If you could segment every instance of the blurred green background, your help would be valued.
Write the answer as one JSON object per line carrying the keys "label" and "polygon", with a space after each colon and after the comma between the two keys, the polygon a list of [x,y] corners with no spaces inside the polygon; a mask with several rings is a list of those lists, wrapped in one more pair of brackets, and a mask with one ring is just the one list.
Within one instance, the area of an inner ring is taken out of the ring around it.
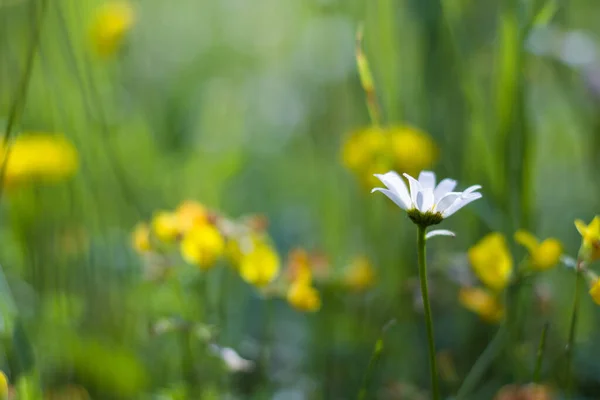
{"label": "blurred green background", "polygon": [[[442,392],[451,396],[498,328],[458,305],[459,275],[469,268],[465,252],[489,231],[505,233],[516,263],[526,253],[511,240],[517,228],[563,241],[566,253],[575,256],[581,240],[572,222],[576,217],[588,221],[598,209],[600,64],[597,60],[600,4],[592,0],[489,0],[304,0],[132,1],[133,19],[118,50],[108,58],[94,55],[90,27],[102,2],[89,0],[0,0],[0,116],[12,139],[24,132],[62,133],[77,149],[80,165],[74,177],[56,182],[31,182],[2,190],[0,269],[0,366],[20,398],[88,398],[59,391],[77,385],[93,399],[354,399],[367,380],[369,399],[426,399],[429,381],[424,326],[419,305],[414,225],[383,196],[376,196],[342,163],[341,150],[352,133],[371,124],[356,64],[356,30],[364,24],[363,48],[372,70],[383,125],[414,126],[432,136],[440,156],[432,169],[441,177],[458,178],[460,188],[481,183],[483,198],[441,225],[458,233],[456,238],[434,240],[428,248],[437,347],[443,358]],[[190,198],[233,218],[251,214],[265,214],[274,247],[283,259],[296,247],[326,253],[332,275],[339,275],[355,256],[368,256],[378,278],[368,290],[354,294],[336,285],[318,284],[322,308],[313,314],[295,310],[280,298],[268,298],[224,267],[203,271],[183,265],[174,277],[158,282],[144,280],[145,261],[132,249],[130,235],[135,225]],[[516,359],[501,355],[485,375],[472,398],[491,399],[504,384],[531,382],[541,326],[550,322],[542,380],[558,390],[565,384],[560,358],[565,345],[573,295],[573,272],[560,267],[543,274],[520,301],[528,310]],[[576,392],[581,399],[600,399],[598,309],[587,295],[582,297],[574,364]],[[256,363],[251,372],[229,371],[201,337],[208,336]],[[166,318],[201,327],[204,335],[181,335],[178,329],[157,335],[148,329]],[[376,341],[384,335],[385,346],[366,374]],[[540,308],[536,296],[541,290],[546,303]]]}

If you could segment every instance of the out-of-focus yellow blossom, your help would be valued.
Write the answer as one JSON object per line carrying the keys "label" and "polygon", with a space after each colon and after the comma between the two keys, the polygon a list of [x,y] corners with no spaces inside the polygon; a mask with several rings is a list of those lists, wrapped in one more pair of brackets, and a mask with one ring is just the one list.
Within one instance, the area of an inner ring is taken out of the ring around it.
{"label": "out-of-focus yellow blossom", "polygon": [[294,249],[289,253],[288,258],[288,265],[287,269],[289,280],[296,281],[301,280],[310,282],[312,278],[312,275],[310,263],[310,259],[308,253],[303,249]]}
{"label": "out-of-focus yellow blossom", "polygon": [[75,148],[63,135],[44,133],[24,133],[17,137],[8,149],[0,147],[0,162],[4,162],[6,151],[8,151],[8,158],[6,162],[5,180],[8,185],[17,184],[29,180],[37,180],[58,181],[72,176],[78,170],[78,156]]}
{"label": "out-of-focus yellow blossom", "polygon": [[8,385],[8,380],[6,376],[3,371],[0,371],[0,400],[4,400],[8,399],[9,388]]}
{"label": "out-of-focus yellow blossom", "polygon": [[438,156],[438,150],[436,145],[429,135],[422,131],[416,128],[408,126],[399,126],[391,128],[391,148],[393,152],[396,168],[396,170],[408,173],[410,175],[415,175],[421,171],[430,168],[435,162]]}
{"label": "out-of-focus yellow blossom", "polygon": [[134,229],[132,235],[132,243],[133,247],[137,252],[142,253],[149,251],[151,249],[150,238],[150,230],[149,226],[145,223],[138,223]]}
{"label": "out-of-focus yellow blossom", "polygon": [[345,167],[354,172],[364,184],[372,185],[376,183],[372,174],[386,172],[390,170],[396,170],[414,175],[424,169],[430,168],[436,162],[438,151],[434,141],[425,133],[415,128],[408,126],[395,126],[387,127],[371,126],[358,131],[351,135],[342,147],[342,161]]}
{"label": "out-of-focus yellow blossom", "polygon": [[388,149],[389,145],[389,141],[384,130],[379,127],[372,126],[354,133],[350,136],[342,148],[342,159],[345,167],[354,171],[360,171],[369,167],[377,156],[384,154]]}
{"label": "out-of-focus yellow blossom", "polygon": [[595,279],[589,291],[589,293],[592,298],[596,304],[600,305],[600,279]]}
{"label": "out-of-focus yellow blossom", "polygon": [[319,293],[311,284],[303,279],[299,279],[291,284],[287,292],[287,300],[293,307],[301,311],[310,312],[318,311],[321,306],[321,301]]}
{"label": "out-of-focus yellow blossom", "polygon": [[109,1],[98,8],[95,13],[90,29],[90,35],[93,51],[99,56],[103,58],[107,58],[115,54],[121,47],[125,36],[133,24],[134,20],[134,12],[132,6],[127,1]]}
{"label": "out-of-focus yellow blossom", "polygon": [[344,282],[351,290],[358,291],[362,291],[367,289],[373,285],[375,280],[375,272],[369,260],[365,256],[361,256],[354,259],[346,271],[344,277]]}
{"label": "out-of-focus yellow blossom", "polygon": [[483,319],[488,322],[495,323],[499,322],[502,318],[504,313],[503,307],[497,298],[484,289],[473,287],[466,287],[460,289],[459,296],[459,302],[467,309],[477,314]]}
{"label": "out-of-focus yellow blossom", "polygon": [[486,286],[497,291],[504,289],[508,283],[511,277],[513,266],[513,261],[511,256],[504,236],[499,233],[490,233],[483,238],[475,245],[468,250],[468,257],[472,268],[477,276]]}
{"label": "out-of-focus yellow blossom", "polygon": [[224,253],[225,247],[225,241],[221,234],[215,226],[207,223],[193,226],[185,235],[181,243],[181,249],[182,257],[188,262],[196,265],[203,269],[207,269],[213,266],[218,258]]}
{"label": "out-of-focus yellow blossom", "polygon": [[208,222],[208,213],[205,207],[199,203],[188,199],[180,204],[175,211],[179,233],[184,234],[195,226]]}
{"label": "out-of-focus yellow blossom", "polygon": [[280,269],[280,259],[275,249],[263,238],[254,238],[250,247],[247,252],[242,249],[239,266],[239,271],[240,275],[245,281],[258,287],[264,287],[275,279]]}
{"label": "out-of-focus yellow blossom", "polygon": [[526,247],[529,253],[532,269],[540,271],[549,269],[559,263],[562,253],[562,245],[556,238],[549,238],[544,240],[540,243],[536,237],[527,231],[520,230],[515,233],[515,241]]}
{"label": "out-of-focus yellow blossom", "polygon": [[154,233],[159,240],[163,242],[172,242],[180,236],[180,231],[179,220],[176,214],[172,212],[166,211],[160,211],[156,213],[151,222]]}
{"label": "out-of-focus yellow blossom", "polygon": [[494,400],[550,400],[554,398],[554,396],[550,388],[546,386],[537,384],[530,384],[522,386],[511,384],[501,388],[494,398]]}
{"label": "out-of-focus yellow blossom", "polygon": [[587,226],[583,220],[576,220],[575,225],[582,237],[582,244],[579,251],[579,260],[586,262],[591,262],[600,259],[600,216],[595,216],[591,223]]}

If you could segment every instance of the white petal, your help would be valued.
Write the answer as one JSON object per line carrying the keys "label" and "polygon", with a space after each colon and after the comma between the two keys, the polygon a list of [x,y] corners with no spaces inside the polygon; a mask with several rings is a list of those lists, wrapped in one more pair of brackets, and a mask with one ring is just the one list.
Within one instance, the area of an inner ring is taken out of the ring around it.
{"label": "white petal", "polygon": [[424,189],[420,191],[417,197],[418,202],[417,203],[417,208],[422,212],[432,211],[434,204],[434,197],[432,189]]}
{"label": "white petal", "polygon": [[473,201],[474,201],[482,197],[482,193],[472,193],[465,197],[464,196],[457,200],[449,207],[442,213],[443,218],[447,218],[453,214],[457,211]]}
{"label": "white petal", "polygon": [[419,175],[418,180],[421,185],[423,189],[429,189],[433,190],[435,188],[436,178],[435,173],[434,173],[430,171],[422,171]]}
{"label": "white petal", "polygon": [[409,203],[408,204],[404,202],[402,198],[401,198],[394,192],[390,190],[382,188],[375,188],[371,190],[371,193],[377,192],[381,192],[387,196],[389,198],[397,205],[401,208],[405,210],[408,210],[410,206],[410,198],[408,198]]}
{"label": "white petal", "polygon": [[461,193],[457,192],[449,192],[438,201],[435,207],[434,212],[438,212],[442,213],[456,201],[460,198],[461,198]]}
{"label": "white petal", "polygon": [[466,189],[463,193],[463,197],[473,192],[482,188],[482,186],[480,185],[473,185]]}
{"label": "white petal", "polygon": [[375,174],[374,176],[381,180],[387,188],[394,192],[397,196],[406,206],[404,209],[410,208],[411,198],[408,189],[404,180],[394,171],[391,171],[384,174]]}
{"label": "white petal", "polygon": [[422,188],[419,182],[411,176],[405,173],[403,175],[408,179],[410,187],[410,195],[412,202],[413,206],[417,207],[417,197],[418,193],[422,190]]}
{"label": "white petal", "polygon": [[440,201],[440,199],[450,192],[456,187],[457,183],[454,179],[446,179],[442,180],[437,186],[434,191],[434,195],[435,201],[436,203]]}
{"label": "white petal", "polygon": [[427,233],[426,235],[426,239],[430,239],[431,237],[440,236],[450,236],[455,237],[456,235],[455,233],[449,230],[440,229],[438,230],[433,230]]}

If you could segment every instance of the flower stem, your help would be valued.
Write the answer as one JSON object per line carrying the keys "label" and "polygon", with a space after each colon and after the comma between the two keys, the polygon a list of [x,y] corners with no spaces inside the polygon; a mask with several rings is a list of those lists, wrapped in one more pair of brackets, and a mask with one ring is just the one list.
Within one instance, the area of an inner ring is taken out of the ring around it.
{"label": "flower stem", "polygon": [[535,367],[533,381],[535,384],[539,383],[541,373],[541,369],[542,365],[546,339],[548,328],[549,330],[549,322],[544,324],[541,335],[537,353],[536,365]]}
{"label": "flower stem", "polygon": [[418,236],[417,240],[418,248],[418,256],[419,272],[421,291],[425,316],[428,340],[429,359],[431,382],[432,400],[439,400],[440,398],[438,383],[438,378],[436,360],[436,355],[434,339],[433,324],[428,289],[426,262],[426,227],[418,224]]}
{"label": "flower stem", "polygon": [[566,370],[567,378],[566,387],[567,395],[570,396],[572,389],[572,362],[574,345],[579,306],[579,287],[581,284],[582,273],[579,266],[576,271],[576,276],[574,297],[568,341],[566,349]]}
{"label": "flower stem", "polygon": [[467,375],[458,391],[456,398],[458,400],[463,399],[472,392],[479,381],[488,368],[503,348],[508,335],[508,331],[505,324],[499,328],[499,329],[494,337],[483,352],[479,357]]}

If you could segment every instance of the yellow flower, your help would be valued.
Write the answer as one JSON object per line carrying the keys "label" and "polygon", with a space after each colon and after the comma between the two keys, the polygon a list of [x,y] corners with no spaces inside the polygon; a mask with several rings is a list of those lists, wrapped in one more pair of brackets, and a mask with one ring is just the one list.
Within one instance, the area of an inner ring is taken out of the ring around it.
{"label": "yellow flower", "polygon": [[546,270],[556,265],[560,260],[562,253],[562,245],[557,239],[551,238],[546,239],[540,243],[536,237],[527,231],[520,230],[515,233],[514,240],[528,249],[532,268],[539,271]]}
{"label": "yellow flower", "polygon": [[220,232],[212,224],[204,223],[206,224],[197,225],[191,228],[185,235],[181,243],[181,251],[183,259],[192,264],[198,265],[202,269],[207,269],[213,266],[218,258],[224,253],[225,247],[225,241]]}
{"label": "yellow flower", "polygon": [[592,285],[589,291],[589,293],[593,300],[596,304],[600,305],[600,279],[596,279]]}
{"label": "yellow flower", "polygon": [[6,376],[3,371],[0,371],[0,400],[3,400],[8,399],[9,388],[8,387],[8,380]]}
{"label": "yellow flower", "polygon": [[434,164],[438,156],[438,150],[436,145],[430,136],[418,129],[408,126],[398,126],[390,128],[391,144],[391,149],[394,159],[395,169],[399,171],[414,175],[423,170],[428,169]]}
{"label": "yellow flower", "polygon": [[247,282],[258,287],[264,287],[276,278],[280,267],[280,258],[276,251],[262,238],[258,239],[254,239],[250,249],[246,252],[242,252],[240,260],[239,271],[242,278]]}
{"label": "yellow flower", "polygon": [[180,204],[175,211],[175,213],[177,220],[178,228],[181,234],[188,232],[193,226],[208,222],[208,213],[205,207],[199,203],[188,199]]}
{"label": "yellow flower", "polygon": [[507,246],[506,241],[503,235],[499,233],[490,233],[479,241],[475,246],[471,247],[468,251],[468,257],[472,268],[479,279],[488,287],[498,291],[504,289],[508,283],[510,279],[513,267],[513,261]]}
{"label": "yellow flower", "polygon": [[358,291],[362,291],[367,289],[373,285],[375,280],[375,272],[368,259],[363,256],[355,258],[346,271],[344,278],[344,282],[351,290]]}
{"label": "yellow flower", "polygon": [[342,148],[342,160],[345,167],[354,171],[360,171],[369,168],[378,155],[383,154],[387,151],[389,142],[385,132],[382,128],[372,126],[354,133],[350,136]]}
{"label": "yellow flower", "polygon": [[149,251],[151,249],[150,238],[150,229],[146,223],[140,223],[136,225],[132,234],[132,243],[133,247],[137,252],[142,253]]}
{"label": "yellow flower", "polygon": [[300,279],[291,284],[287,292],[287,301],[295,308],[301,311],[311,312],[318,311],[321,306],[321,301],[319,293],[310,283],[303,280],[304,279]]}
{"label": "yellow flower", "polygon": [[[78,158],[76,149],[65,137],[56,134],[38,133],[26,133],[18,136],[8,149],[8,158],[6,162],[6,183],[10,185],[33,179],[53,181],[57,181],[72,176],[78,169]],[[7,149],[0,147],[0,162],[3,162]]]}
{"label": "yellow flower", "polygon": [[178,238],[180,234],[179,220],[176,214],[168,211],[160,211],[155,214],[152,220],[152,227],[155,234],[158,239],[163,242],[171,242]]}
{"label": "yellow flower", "polygon": [[591,223],[587,226],[583,220],[576,220],[575,225],[582,237],[582,244],[579,251],[579,259],[586,262],[591,262],[600,259],[600,216],[595,216]]}
{"label": "yellow flower", "polygon": [[95,13],[90,29],[90,33],[91,43],[94,51],[99,57],[107,58],[113,55],[120,49],[126,34],[130,29],[134,21],[134,12],[132,7],[127,1],[109,1],[101,6]]}
{"label": "yellow flower", "polygon": [[502,305],[498,302],[497,298],[482,288],[474,288],[466,287],[460,289],[459,296],[459,302],[467,309],[477,314],[483,319],[488,322],[495,323],[499,322],[502,319],[504,312]]}

